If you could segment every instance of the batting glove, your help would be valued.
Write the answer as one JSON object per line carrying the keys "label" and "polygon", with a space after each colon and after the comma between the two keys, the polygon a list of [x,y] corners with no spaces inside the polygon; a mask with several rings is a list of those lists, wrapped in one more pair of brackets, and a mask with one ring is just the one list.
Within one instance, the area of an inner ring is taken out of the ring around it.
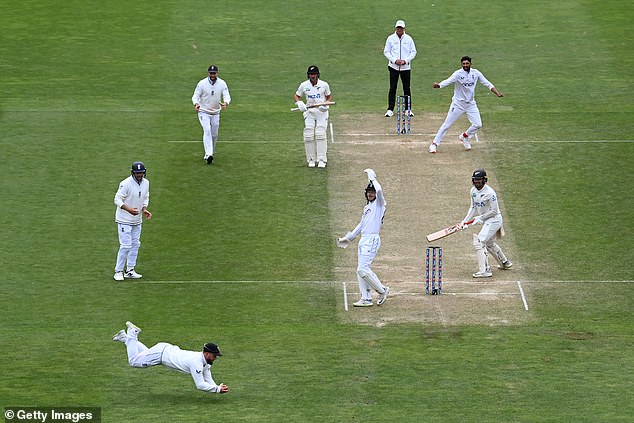
{"label": "batting glove", "polygon": [[298,107],[301,112],[306,112],[307,110],[306,104],[302,101],[300,100],[296,102],[297,107]]}
{"label": "batting glove", "polygon": [[318,107],[319,111],[323,112],[327,112],[329,110],[329,106],[327,105],[323,105]]}
{"label": "batting glove", "polygon": [[365,168],[364,172],[367,173],[369,181],[373,181],[376,180],[376,174],[374,170],[370,168],[366,169]]}

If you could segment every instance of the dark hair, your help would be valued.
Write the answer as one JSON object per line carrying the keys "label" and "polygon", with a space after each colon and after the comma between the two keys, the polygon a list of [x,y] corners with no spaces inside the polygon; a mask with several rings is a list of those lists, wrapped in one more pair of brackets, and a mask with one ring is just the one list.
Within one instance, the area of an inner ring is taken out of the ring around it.
{"label": "dark hair", "polygon": [[471,57],[467,56],[464,56],[461,58],[461,62],[466,60],[470,62],[471,64],[472,60]]}

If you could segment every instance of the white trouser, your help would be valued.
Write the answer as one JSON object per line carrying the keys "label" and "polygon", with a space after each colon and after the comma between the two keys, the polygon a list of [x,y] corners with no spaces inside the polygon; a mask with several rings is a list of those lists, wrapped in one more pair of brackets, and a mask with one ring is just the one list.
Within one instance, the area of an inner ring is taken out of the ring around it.
{"label": "white trouser", "polygon": [[303,133],[307,162],[314,161],[320,161],[327,162],[327,144],[326,131],[328,123],[328,112],[322,112],[317,109],[310,109],[304,113],[305,127]]}
{"label": "white trouser", "polygon": [[128,335],[125,342],[127,351],[129,365],[132,367],[148,367],[162,364],[162,355],[165,348],[171,344],[163,342],[159,343],[150,348],[149,348],[139,341],[137,337]]}
{"label": "white trouser", "polygon": [[372,271],[370,267],[380,247],[381,243],[380,236],[376,234],[361,235],[358,245],[358,257],[357,276],[359,288],[362,300],[372,300],[371,289],[373,289],[379,293],[383,293],[385,289],[377,275]]}
{"label": "white trouser", "polygon": [[[481,256],[479,259],[479,270],[482,271],[489,270],[488,255],[490,254],[501,264],[508,260],[502,250],[496,242],[496,235],[501,229],[503,225],[503,220],[501,215],[485,220],[482,228],[474,241],[474,245],[478,254],[482,254],[485,257],[483,265]],[[488,254],[484,253],[485,249]]]}
{"label": "white trouser", "polygon": [[458,118],[464,114],[466,114],[471,126],[465,131],[470,138],[482,127],[482,123],[479,110],[475,101],[470,103],[458,101],[452,101],[446,118],[434,138],[433,143],[439,145],[449,129]]}
{"label": "white trouser", "polygon": [[216,143],[218,138],[219,124],[220,113],[212,115],[202,112],[198,112],[199,121],[203,129],[203,142],[205,153],[205,157],[212,156],[214,155]]}
{"label": "white trouser", "polygon": [[115,272],[122,272],[127,263],[126,271],[134,268],[136,264],[140,245],[140,239],[142,228],[142,224],[133,225],[118,223],[118,234],[120,246],[119,248],[115,270]]}

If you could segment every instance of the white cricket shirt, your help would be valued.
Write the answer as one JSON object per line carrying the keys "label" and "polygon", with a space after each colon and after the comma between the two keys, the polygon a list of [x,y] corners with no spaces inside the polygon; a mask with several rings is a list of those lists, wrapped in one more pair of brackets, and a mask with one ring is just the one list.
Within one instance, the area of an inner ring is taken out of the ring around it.
{"label": "white cricket shirt", "polygon": [[223,102],[228,105],[231,101],[231,99],[227,84],[223,79],[219,78],[212,84],[212,80],[208,77],[199,81],[195,89],[192,99],[193,104],[199,104],[204,109],[209,110],[220,113],[221,108],[220,103]]}
{"label": "white cricket shirt", "polygon": [[363,212],[362,217],[360,222],[351,233],[351,239],[354,239],[360,233],[363,235],[372,235],[379,234],[387,206],[380,183],[374,179],[373,184],[376,190],[376,199],[365,206]]}
{"label": "white cricket shirt", "polygon": [[325,102],[327,97],[331,95],[329,84],[326,81],[318,80],[316,85],[313,86],[310,80],[306,80],[300,84],[295,94],[300,97],[304,96],[306,100],[305,101],[306,106],[311,106],[311,105]]}
{"label": "white cricket shirt", "polygon": [[[141,211],[143,207],[147,207],[149,203],[149,181],[144,177],[139,184],[132,175],[120,182],[118,190],[115,195],[114,199],[114,203],[117,207],[114,220],[118,223],[137,225],[141,224],[143,215]],[[129,207],[138,209],[140,213],[135,216],[120,208],[124,203]]]}
{"label": "white cricket shirt", "polygon": [[211,366],[206,361],[202,352],[198,352],[185,350],[181,350],[178,346],[169,344],[164,349],[161,357],[161,361],[163,365],[173,370],[190,374],[194,381],[197,389],[208,392],[219,393],[221,389],[213,380],[210,370]]}
{"label": "white cricket shirt", "polygon": [[464,221],[468,221],[475,216],[480,216],[483,221],[494,217],[501,216],[496,194],[494,190],[488,185],[486,183],[480,191],[473,185],[470,191],[470,208]]}
{"label": "white cricket shirt", "polygon": [[482,73],[476,69],[471,68],[469,73],[461,69],[456,71],[447,79],[439,83],[441,88],[445,87],[453,83],[455,85],[454,92],[453,101],[467,102],[468,103],[475,102],[475,91],[478,81],[480,82],[490,90],[495,86],[486,79]]}

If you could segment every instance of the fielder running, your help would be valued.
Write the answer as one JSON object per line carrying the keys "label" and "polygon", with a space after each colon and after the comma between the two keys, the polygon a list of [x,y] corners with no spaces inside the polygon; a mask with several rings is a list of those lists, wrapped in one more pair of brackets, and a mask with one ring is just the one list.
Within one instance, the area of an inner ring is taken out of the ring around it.
{"label": "fielder running", "polygon": [[[113,200],[117,207],[115,217],[118,228],[119,247],[113,280],[122,281],[126,278],[135,279],[143,278],[135,270],[140,244],[140,239],[142,228],[142,219],[144,215],[148,221],[153,215],[147,208],[149,204],[149,181],[145,179],[146,169],[143,162],[133,162],[130,176],[121,182]],[[126,270],[124,275],[124,266]]]}
{"label": "fielder running", "polygon": [[173,370],[191,375],[198,390],[213,393],[226,393],[230,390],[224,383],[216,384],[213,379],[210,369],[216,358],[222,355],[217,345],[213,343],[204,344],[202,351],[193,351],[181,350],[178,346],[163,342],[158,343],[150,348],[138,340],[138,335],[142,330],[130,321],[126,322],[127,330],[121,330],[113,336],[113,341],[119,341],[126,345],[129,366],[143,368],[159,365],[163,365]]}
{"label": "fielder running", "polygon": [[487,184],[487,175],[485,170],[480,169],[473,172],[472,177],[472,182],[473,186],[470,191],[470,207],[466,215],[461,224],[461,229],[467,228],[467,222],[474,218],[472,225],[477,224],[482,224],[483,226],[479,233],[473,236],[473,245],[476,251],[478,267],[478,271],[472,275],[475,278],[487,278],[493,276],[488,260],[489,253],[497,260],[500,269],[506,270],[511,268],[512,262],[507,258],[502,250],[496,242],[496,238],[504,236],[503,221],[495,191]]}
{"label": "fielder running", "polygon": [[470,141],[482,126],[482,122],[479,110],[475,100],[475,91],[478,81],[488,88],[498,97],[503,97],[503,94],[496,89],[492,83],[488,81],[480,71],[471,67],[471,58],[465,55],[461,60],[462,69],[457,70],[447,79],[439,83],[435,82],[433,88],[442,88],[454,83],[454,93],[447,117],[435,136],[433,141],[429,148],[429,153],[435,153],[443,138],[451,126],[461,115],[465,114],[471,124],[469,128],[459,136],[459,140],[463,143],[465,150],[471,150],[471,145]]}
{"label": "fielder running", "polygon": [[[319,79],[320,75],[319,68],[314,65],[308,66],[307,75],[308,79],[300,84],[294,96],[295,103],[303,115],[305,127],[304,126],[303,136],[308,167],[314,168],[317,162],[317,167],[321,168],[325,168],[327,163],[327,142],[326,133],[329,115],[329,106],[325,105],[310,108],[311,105],[332,101],[332,94],[328,83]],[[307,100],[302,102],[302,96]]]}
{"label": "fielder running", "polygon": [[383,285],[377,275],[372,271],[370,267],[380,247],[381,243],[379,234],[387,206],[381,186],[373,169],[365,169],[369,182],[365,190],[365,196],[367,203],[364,208],[360,223],[343,237],[337,239],[338,246],[344,248],[361,233],[361,237],[358,246],[358,257],[357,276],[361,299],[352,304],[356,307],[368,307],[373,305],[371,289],[375,290],[379,295],[377,305],[382,305],[387,299],[389,292],[389,287]]}
{"label": "fielder running", "polygon": [[208,77],[199,81],[192,97],[192,102],[198,114],[198,118],[203,130],[204,159],[208,164],[212,164],[215,154],[219,128],[220,111],[226,109],[231,100],[227,84],[223,79],[217,77],[218,67],[212,64],[208,69]]}

